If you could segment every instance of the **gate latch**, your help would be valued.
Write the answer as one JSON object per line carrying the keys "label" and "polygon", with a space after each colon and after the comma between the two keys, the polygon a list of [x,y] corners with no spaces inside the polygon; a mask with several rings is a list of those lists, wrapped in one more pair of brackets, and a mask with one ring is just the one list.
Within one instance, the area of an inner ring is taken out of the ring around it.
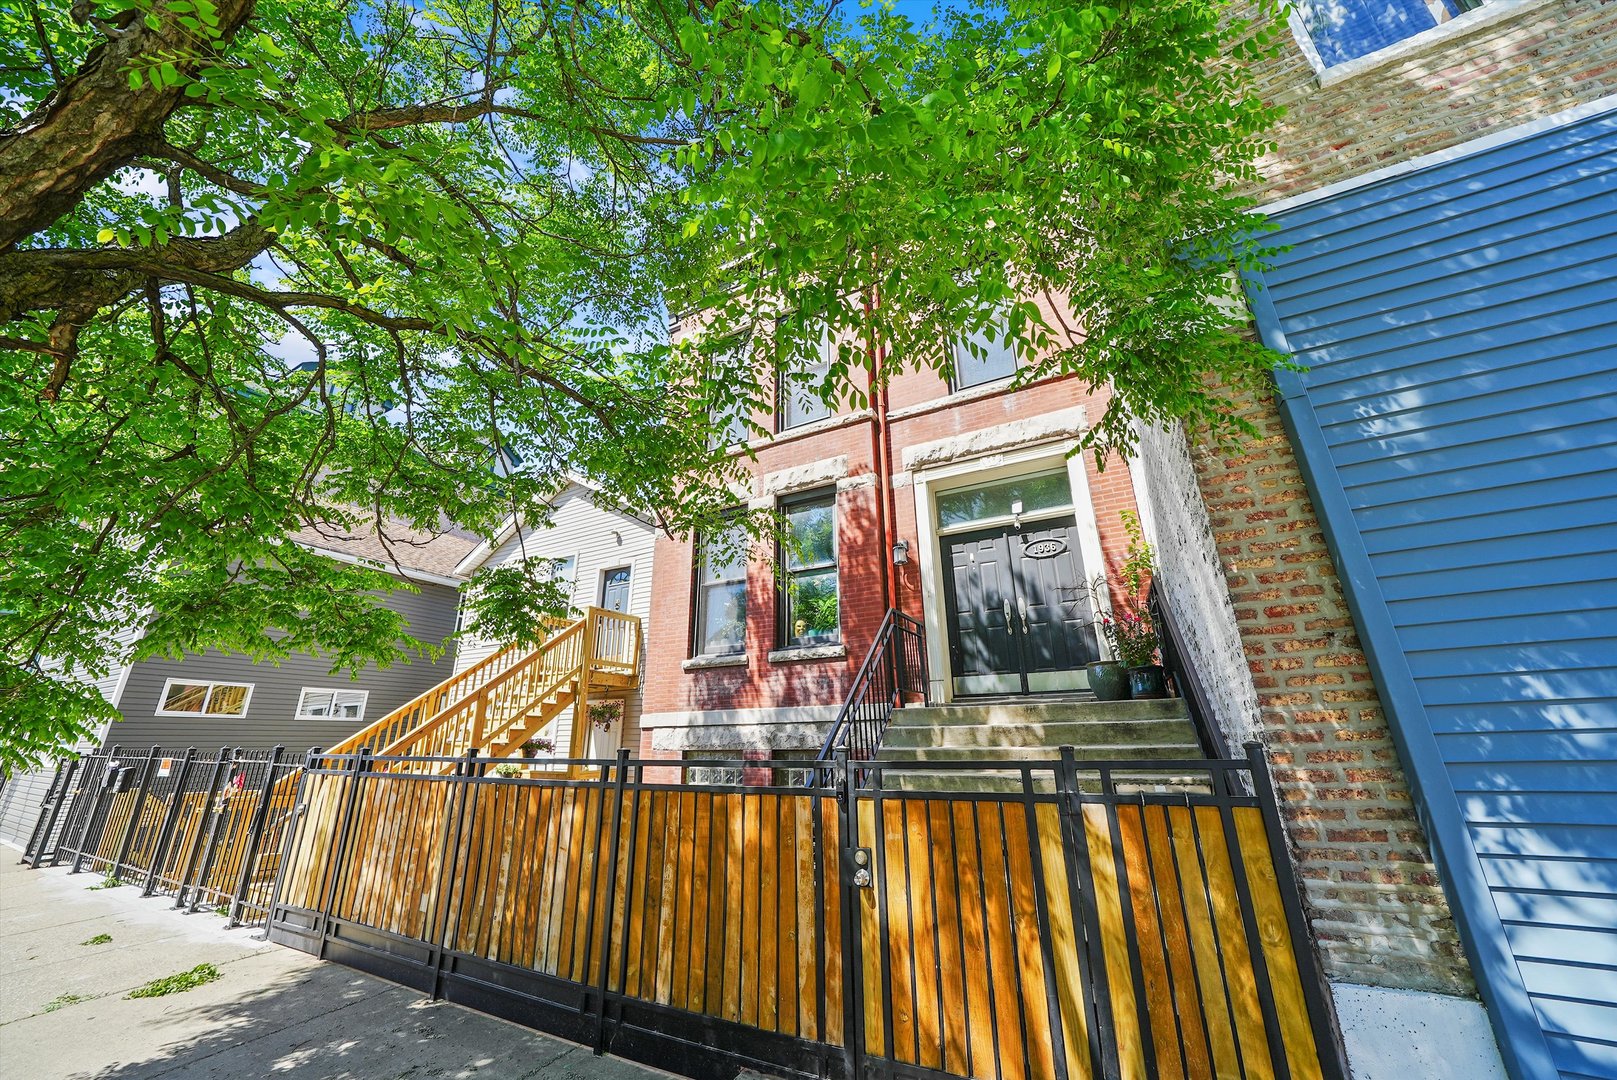
{"label": "gate latch", "polygon": [[873,886],[873,880],[871,868],[871,849],[866,847],[857,847],[847,851],[847,857],[853,870],[853,882],[855,886],[862,888],[869,888]]}

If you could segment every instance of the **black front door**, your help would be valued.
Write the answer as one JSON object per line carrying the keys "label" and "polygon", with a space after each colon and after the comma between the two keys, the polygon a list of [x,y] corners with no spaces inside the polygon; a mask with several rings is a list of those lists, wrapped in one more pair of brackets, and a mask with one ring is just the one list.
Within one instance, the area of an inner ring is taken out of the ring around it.
{"label": "black front door", "polygon": [[945,594],[954,692],[961,695],[1045,692],[1087,688],[1086,663],[1098,657],[1073,517],[1019,526],[1005,526],[945,537],[943,542],[949,565]]}

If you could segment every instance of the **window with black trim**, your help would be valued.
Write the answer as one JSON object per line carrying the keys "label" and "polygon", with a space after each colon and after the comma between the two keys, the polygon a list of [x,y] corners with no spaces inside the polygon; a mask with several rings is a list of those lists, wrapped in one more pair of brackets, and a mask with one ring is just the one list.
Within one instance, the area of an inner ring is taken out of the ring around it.
{"label": "window with black trim", "polygon": [[1321,66],[1327,69],[1377,52],[1498,0],[1292,0],[1296,23],[1304,32]]}
{"label": "window with black trim", "polygon": [[738,521],[709,537],[698,539],[696,566],[696,601],[694,647],[697,656],[740,654],[745,650],[747,599],[747,538],[742,524]]}
{"label": "window with black trim", "polygon": [[1018,349],[1005,325],[993,325],[955,340],[952,347],[953,377],[951,381],[951,391],[958,391],[988,383],[1014,375],[1018,366]]}
{"label": "window with black trim", "polygon": [[837,352],[828,328],[822,328],[817,348],[817,357],[807,357],[815,361],[781,374],[779,382],[777,431],[784,431],[832,416],[833,409],[821,395]]}
{"label": "window with black trim", "polygon": [[800,498],[783,503],[781,510],[785,521],[785,535],[781,544],[779,563],[783,576],[780,609],[779,639],[784,647],[830,644],[840,641],[840,613],[836,526],[836,500],[834,491]]}

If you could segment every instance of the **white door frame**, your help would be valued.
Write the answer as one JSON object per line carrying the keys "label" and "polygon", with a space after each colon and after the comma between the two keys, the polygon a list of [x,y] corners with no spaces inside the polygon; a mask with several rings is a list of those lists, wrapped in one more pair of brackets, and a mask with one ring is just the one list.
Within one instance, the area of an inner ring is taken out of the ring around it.
{"label": "white door frame", "polygon": [[[945,703],[954,700],[952,671],[950,667],[944,593],[944,570],[937,519],[936,496],[941,493],[1023,475],[1066,468],[1079,540],[1079,554],[1088,579],[1105,572],[1104,558],[1083,459],[1072,440],[1065,441],[1032,446],[918,470],[912,474],[918,535],[920,573],[931,701]],[[1109,596],[1104,591],[1094,598],[1096,615],[1110,611]],[[1108,654],[1104,635],[1098,635],[1103,656]]]}

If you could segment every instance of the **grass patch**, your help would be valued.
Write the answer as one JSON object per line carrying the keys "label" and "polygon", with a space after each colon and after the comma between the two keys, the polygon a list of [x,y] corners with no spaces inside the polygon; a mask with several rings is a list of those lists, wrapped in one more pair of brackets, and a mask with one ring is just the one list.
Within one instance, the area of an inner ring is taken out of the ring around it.
{"label": "grass patch", "polygon": [[45,1005],[42,1011],[47,1014],[65,1007],[91,1000],[93,996],[89,996],[70,993],[63,993]]}
{"label": "grass patch", "polygon": [[116,876],[108,876],[101,883],[87,887],[87,891],[92,891],[115,888],[123,884]]}
{"label": "grass patch", "polygon": [[113,940],[110,934],[102,933],[94,936],[80,943],[83,946],[87,946],[100,945],[109,943]]}
{"label": "grass patch", "polygon": [[223,976],[216,966],[204,962],[187,971],[154,980],[130,992],[128,999],[163,996],[186,991],[217,980]]}

